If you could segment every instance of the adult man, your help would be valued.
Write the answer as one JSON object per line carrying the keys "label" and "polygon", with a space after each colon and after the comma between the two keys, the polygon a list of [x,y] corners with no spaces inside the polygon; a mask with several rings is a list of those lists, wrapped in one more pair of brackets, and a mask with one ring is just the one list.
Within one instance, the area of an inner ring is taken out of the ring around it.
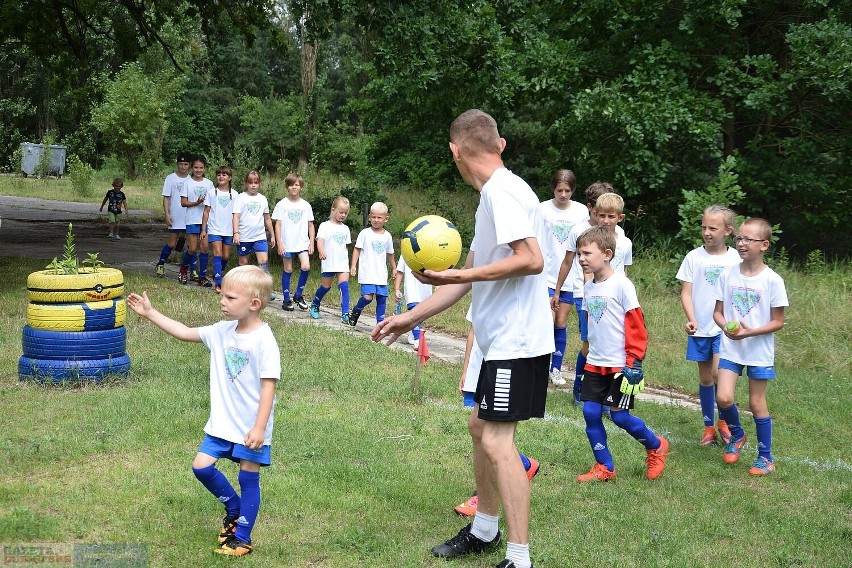
{"label": "adult man", "polygon": [[497,568],[531,568],[528,530],[530,499],[529,483],[513,441],[518,421],[544,415],[550,355],[554,348],[551,317],[541,249],[544,227],[536,195],[524,181],[504,167],[501,154],[506,145],[492,116],[474,108],[458,116],[450,128],[450,149],[463,180],[481,193],[471,249],[463,268],[438,272],[426,271],[420,279],[439,287],[435,294],[410,311],[389,318],[378,324],[371,334],[375,342],[389,336],[391,343],[419,322],[449,307],[472,289],[472,319],[476,342],[485,356],[475,397],[476,405],[468,423],[474,447],[474,465],[480,504],[473,522],[448,541],[431,549],[436,556],[453,557],[487,550],[499,544],[498,514],[501,503],[506,517],[508,543],[506,558]]}

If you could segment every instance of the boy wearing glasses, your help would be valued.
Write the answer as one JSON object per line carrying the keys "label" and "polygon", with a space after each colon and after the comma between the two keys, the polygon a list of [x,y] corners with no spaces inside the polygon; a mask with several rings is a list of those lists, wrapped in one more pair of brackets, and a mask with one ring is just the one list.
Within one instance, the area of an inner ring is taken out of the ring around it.
{"label": "boy wearing glasses", "polygon": [[767,381],[775,378],[774,361],[774,333],[784,327],[784,310],[789,304],[783,279],[763,262],[771,237],[771,226],[765,219],[751,218],[742,223],[734,242],[742,262],[724,271],[717,280],[714,321],[723,331],[717,380],[717,404],[720,418],[728,424],[732,439],[724,448],[723,459],[728,464],[736,463],[746,438],[734,399],[736,381],[744,369],[749,379],[749,403],[755,422],[758,445],[758,456],[749,474],[762,477],[775,471],[771,450],[772,436],[772,423],[766,400]]}

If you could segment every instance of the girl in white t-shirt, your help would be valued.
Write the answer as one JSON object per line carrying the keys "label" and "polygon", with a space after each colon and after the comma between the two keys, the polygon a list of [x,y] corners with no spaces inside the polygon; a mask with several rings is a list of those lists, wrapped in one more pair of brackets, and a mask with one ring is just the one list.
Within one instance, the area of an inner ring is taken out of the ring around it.
{"label": "girl in white t-shirt", "polygon": [[[272,214],[275,228],[278,253],[282,258],[283,267],[281,280],[283,297],[282,309],[286,311],[294,311],[294,304],[304,311],[309,307],[302,296],[309,277],[310,269],[310,257],[313,253],[315,237],[314,217],[311,205],[301,197],[304,184],[302,176],[296,173],[291,173],[286,177],[287,197],[276,204]],[[294,257],[299,260],[300,272],[294,296],[291,300],[290,291]]]}
{"label": "girl in white t-shirt", "polygon": [[323,298],[330,289],[333,279],[337,277],[341,306],[341,322],[349,326],[349,310],[350,306],[349,291],[349,282],[350,270],[347,245],[351,243],[351,233],[348,226],[344,222],[350,210],[349,200],[343,196],[337,196],[333,201],[329,220],[320,224],[317,234],[317,250],[321,263],[321,283],[316,292],[309,309],[310,316],[317,320],[320,316],[319,307]]}
{"label": "girl in white t-shirt", "polygon": [[697,362],[699,378],[699,399],[704,422],[704,433],[700,443],[705,446],[713,444],[717,439],[717,430],[724,443],[730,442],[731,434],[726,422],[720,418],[717,428],[714,424],[716,389],[716,377],[718,369],[721,331],[712,319],[715,306],[715,287],[720,274],[727,268],[742,262],[735,248],[726,246],[726,238],[734,234],[734,212],[727,207],[713,205],[704,209],[701,225],[702,236],[705,244],[689,252],[684,259],[676,276],[682,282],[681,301],[687,320],[685,327],[687,338],[686,360]]}
{"label": "girl in white t-shirt", "polygon": [[245,180],[245,191],[238,196],[235,202],[233,212],[233,243],[237,248],[239,260],[239,265],[247,265],[249,261],[249,255],[254,252],[259,267],[269,273],[268,254],[269,246],[275,246],[275,238],[267,198],[259,192],[261,180],[258,172],[252,170],[247,173]]}
{"label": "girl in white t-shirt", "polygon": [[216,178],[217,186],[211,197],[206,200],[204,213],[202,221],[201,241],[207,240],[213,253],[213,266],[215,290],[217,294],[221,292],[222,277],[229,259],[231,246],[233,242],[233,212],[235,201],[239,194],[232,187],[232,169],[226,166],[220,166],[216,171]]}

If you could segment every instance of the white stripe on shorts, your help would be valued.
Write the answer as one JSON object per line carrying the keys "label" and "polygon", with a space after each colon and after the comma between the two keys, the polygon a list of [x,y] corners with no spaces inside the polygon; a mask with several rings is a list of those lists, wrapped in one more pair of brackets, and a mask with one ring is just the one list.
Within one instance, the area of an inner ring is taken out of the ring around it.
{"label": "white stripe on shorts", "polygon": [[494,397],[494,404],[493,411],[508,412],[509,408],[511,373],[511,369],[497,369],[496,374]]}

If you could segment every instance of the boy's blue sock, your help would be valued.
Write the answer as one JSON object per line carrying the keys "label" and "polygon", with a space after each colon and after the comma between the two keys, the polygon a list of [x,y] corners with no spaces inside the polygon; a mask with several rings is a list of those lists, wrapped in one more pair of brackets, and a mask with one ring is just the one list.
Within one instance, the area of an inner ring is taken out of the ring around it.
{"label": "boy's blue sock", "polygon": [[561,371],[565,351],[567,344],[567,334],[566,327],[560,327],[554,326],[554,331],[555,349],[552,355],[551,362],[551,369],[560,369]]}
{"label": "boy's blue sock", "polygon": [[326,294],[331,288],[320,285],[316,290],[314,298],[312,302],[313,305],[319,307],[322,300]]}
{"label": "boy's blue sock", "polygon": [[221,286],[222,275],[223,271],[223,260],[221,256],[213,256],[213,264],[214,280],[216,285]]}
{"label": "boy's blue sock", "polygon": [[295,297],[303,297],[304,289],[307,283],[309,276],[310,270],[302,270],[299,275],[295,292]]}
{"label": "boy's blue sock", "polygon": [[259,510],[261,499],[261,494],[259,482],[260,476],[259,472],[252,472],[240,470],[238,477],[241,490],[241,503],[235,536],[242,541],[251,543],[251,532],[255,523]]}
{"label": "boy's blue sock", "polygon": [[196,254],[191,254],[190,257],[190,261],[189,265],[190,271],[195,271],[197,267],[198,259],[198,255]]}
{"label": "boy's blue sock", "polygon": [[576,400],[579,397],[581,392],[582,378],[586,361],[586,357],[581,351],[578,352],[575,369],[575,378],[573,386],[573,393]]}
{"label": "boy's blue sock", "polygon": [[715,386],[711,385],[709,386],[699,385],[699,398],[705,426],[714,426],[715,404]]}
{"label": "boy's blue sock", "polygon": [[364,308],[371,303],[372,299],[366,299],[365,297],[361,296],[356,303],[355,308],[354,306],[354,311],[363,311]]}
{"label": "boy's blue sock", "polygon": [[200,253],[199,258],[198,271],[200,276],[206,277],[208,267],[209,257],[209,253]]}
{"label": "boy's blue sock", "polygon": [[[419,341],[420,335],[420,328],[419,323],[411,330],[412,336],[414,339]],[[409,311],[415,308],[418,304],[418,302],[407,303],[406,307]]]}
{"label": "boy's blue sock", "polygon": [[731,432],[733,441],[740,440],[745,434],[740,422],[739,412],[736,404],[734,404],[727,408],[721,408],[720,406],[718,410],[720,418],[726,422]]}
{"label": "boy's blue sock", "polygon": [[756,426],[756,433],[758,444],[758,454],[760,457],[764,457],[770,461],[773,461],[771,453],[772,439],[772,420],[771,416],[761,418],[753,418]]}
{"label": "boy's blue sock", "polygon": [[173,249],[169,245],[165,245],[161,251],[161,255],[157,263],[161,265],[166,263]]}
{"label": "boy's blue sock", "polygon": [[626,431],[635,439],[644,445],[647,450],[655,450],[659,448],[660,442],[657,436],[647,426],[640,418],[631,414],[626,410],[611,412],[611,418],[614,424]]}
{"label": "boy's blue sock", "polygon": [[614,466],[611,454],[607,446],[607,436],[602,418],[602,404],[590,401],[585,401],[583,405],[583,413],[586,424],[586,431],[596,462],[607,467],[610,471],[614,471]]}
{"label": "boy's blue sock", "polygon": [[376,322],[378,323],[384,320],[386,312],[387,306],[387,296],[380,295],[376,294]]}
{"label": "boy's blue sock", "polygon": [[529,471],[531,464],[529,458],[519,451],[518,454],[522,462],[525,471]]}
{"label": "boy's blue sock", "polygon": [[283,297],[284,301],[288,302],[291,301],[290,292],[290,288],[291,282],[292,272],[282,271],[281,282]]}
{"label": "boy's blue sock", "polygon": [[265,263],[258,263],[258,267],[262,269],[264,272],[269,273],[269,266],[268,262],[263,262]]}
{"label": "boy's blue sock", "polygon": [[338,286],[340,294],[341,302],[341,313],[344,314],[348,313],[350,310],[349,285],[348,281],[343,282],[339,282]]}
{"label": "boy's blue sock", "polygon": [[237,494],[233,487],[222,472],[218,470],[214,464],[204,468],[193,468],[193,472],[198,480],[221,502],[225,505],[228,517],[234,517],[239,514],[241,506],[241,499]]}
{"label": "boy's blue sock", "polygon": [[181,265],[182,268],[186,268],[188,267],[190,263],[191,257],[188,251],[186,251],[183,253]]}

